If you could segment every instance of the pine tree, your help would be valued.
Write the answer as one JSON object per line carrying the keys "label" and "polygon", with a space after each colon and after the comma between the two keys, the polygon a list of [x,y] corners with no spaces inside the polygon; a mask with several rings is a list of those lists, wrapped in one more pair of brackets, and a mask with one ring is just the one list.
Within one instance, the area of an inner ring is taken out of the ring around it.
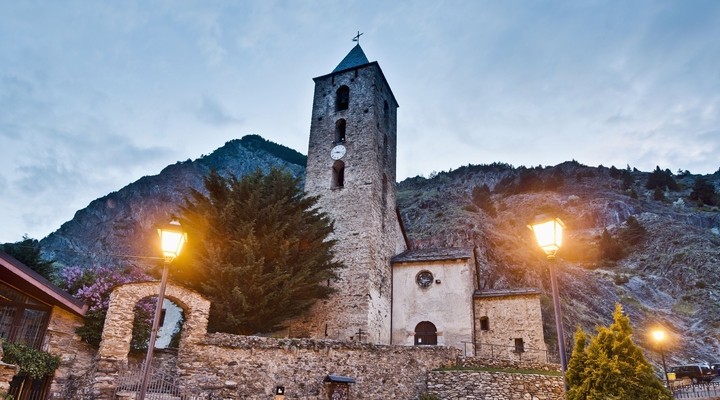
{"label": "pine tree", "polygon": [[677,191],[680,189],[679,186],[675,180],[672,173],[669,169],[663,171],[656,165],[656,169],[648,176],[646,184],[646,189],[652,189],[659,188],[663,190],[667,189],[673,191]]}
{"label": "pine tree", "polygon": [[617,240],[605,229],[602,234],[599,243],[599,248],[602,259],[607,260],[615,261],[619,260],[623,257],[624,253],[623,248]]}
{"label": "pine tree", "polygon": [[[663,386],[661,381],[655,374],[652,367],[645,358],[640,348],[635,345],[632,339],[632,329],[629,319],[622,311],[622,307],[618,304],[613,315],[615,321],[608,327],[599,327],[597,335],[591,339],[584,351],[577,348],[573,350],[573,356],[575,360],[581,360],[572,365],[572,372],[568,371],[568,400],[613,399],[651,399],[668,400],[672,399],[672,394]],[[575,352],[583,352],[585,356],[579,355]]]}
{"label": "pine tree", "polygon": [[625,242],[631,245],[635,245],[639,243],[643,240],[647,233],[646,228],[633,216],[629,216],[626,221],[626,227],[624,227],[620,234],[620,238]]}
{"label": "pine tree", "polygon": [[234,177],[224,178],[213,170],[204,182],[207,195],[194,190],[181,210],[181,223],[188,233],[188,248],[178,259],[179,270],[174,272],[175,277],[207,296],[212,302],[209,323],[209,330],[243,334],[274,331],[282,327],[285,321],[306,311],[318,298],[326,298],[333,290],[326,284],[337,276],[334,271],[342,265],[334,261],[332,249],[336,242],[327,239],[333,228],[329,218],[316,208],[317,197],[304,197],[299,187],[299,181],[288,173],[273,169],[266,175],[259,171],[239,179]]}
{"label": "pine tree", "polygon": [[588,338],[586,333],[578,325],[575,335],[575,342],[570,360],[569,361],[565,377],[567,385],[572,388],[580,386],[582,383],[587,360],[585,352]]}
{"label": "pine tree", "polygon": [[55,274],[54,260],[47,260],[42,257],[40,244],[38,240],[23,236],[23,240],[13,243],[5,243],[0,245],[0,249],[50,281],[54,281],[56,277]]}
{"label": "pine tree", "polygon": [[698,177],[693,185],[693,189],[690,195],[690,199],[698,202],[698,204],[717,205],[720,201],[718,201],[718,197],[715,190],[715,187],[712,182],[708,181],[705,177]]}

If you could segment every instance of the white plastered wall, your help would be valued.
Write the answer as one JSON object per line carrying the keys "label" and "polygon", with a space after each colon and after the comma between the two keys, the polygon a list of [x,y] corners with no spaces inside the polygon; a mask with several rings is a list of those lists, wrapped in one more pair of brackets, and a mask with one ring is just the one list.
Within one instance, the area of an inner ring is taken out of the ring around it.
{"label": "white plastered wall", "polygon": [[[392,323],[392,344],[414,346],[415,328],[419,322],[431,321],[437,328],[437,344],[456,347],[462,350],[472,342],[473,322],[472,296],[474,289],[474,275],[470,260],[463,259],[451,261],[433,261],[397,263],[393,264],[393,300]],[[422,271],[430,271],[433,275],[433,283],[427,288],[421,288],[416,282],[416,276]]]}

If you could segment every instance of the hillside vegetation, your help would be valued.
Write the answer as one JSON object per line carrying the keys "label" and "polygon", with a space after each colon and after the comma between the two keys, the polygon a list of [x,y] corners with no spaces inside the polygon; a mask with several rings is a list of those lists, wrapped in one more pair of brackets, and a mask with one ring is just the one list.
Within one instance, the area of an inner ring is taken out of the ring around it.
{"label": "hillside vegetation", "polygon": [[[561,218],[567,224],[565,242],[558,255],[557,263],[566,339],[570,348],[572,334],[578,324],[591,333],[597,324],[608,325],[616,302],[622,304],[636,329],[635,341],[648,348],[653,347],[646,333],[652,325],[661,324],[671,331],[673,341],[667,351],[669,364],[720,360],[718,336],[720,332],[720,216],[716,194],[702,198],[697,195],[698,180],[718,188],[720,171],[708,176],[693,175],[688,172],[675,174],[657,169],[651,173],[612,167],[590,167],[571,161],[553,167],[515,168],[506,164],[472,165],[437,174],[431,178],[415,177],[398,184],[398,205],[411,241],[416,247],[455,246],[475,246],[483,288],[540,287],[545,293],[542,300],[547,343],[555,343],[555,334],[547,259],[537,246],[527,225],[539,214],[550,214]],[[659,358],[657,352],[649,351],[649,358]]]}
{"label": "hillside vegetation", "polygon": [[[536,246],[527,225],[539,214],[558,215],[567,225],[565,242],[556,260],[568,349],[572,346],[571,336],[578,324],[592,334],[596,325],[609,325],[615,304],[620,302],[636,328],[635,341],[646,348],[652,348],[646,333],[650,326],[659,323],[671,330],[673,340],[666,352],[669,364],[697,361],[720,361],[720,212],[717,205],[720,173],[702,176],[659,169],[645,173],[631,168],[590,167],[571,161],[551,167],[515,167],[502,163],[466,166],[447,172],[407,179],[398,184],[398,205],[409,238],[414,247],[475,246],[482,289],[533,287],[541,289],[547,344],[556,343],[546,257]],[[153,246],[156,240],[155,227],[175,215],[191,189],[203,190],[202,181],[213,167],[223,176],[231,174],[240,177],[258,169],[283,168],[303,180],[305,155],[253,135],[231,141],[207,156],[170,165],[157,175],[144,177],[91,203],[41,242],[45,257],[57,259],[62,266],[123,265],[151,266],[158,263]],[[658,352],[648,351],[647,356],[657,362]]]}

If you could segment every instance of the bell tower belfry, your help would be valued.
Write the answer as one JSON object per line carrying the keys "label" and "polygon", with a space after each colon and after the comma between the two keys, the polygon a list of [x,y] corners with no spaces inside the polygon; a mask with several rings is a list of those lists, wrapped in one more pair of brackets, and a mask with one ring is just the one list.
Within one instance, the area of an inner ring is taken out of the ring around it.
{"label": "bell tower belfry", "polygon": [[337,290],[329,299],[318,301],[311,311],[292,324],[291,329],[301,329],[312,337],[345,340],[359,340],[372,343],[390,343],[392,291],[392,276],[390,258],[406,249],[396,210],[396,196],[397,102],[377,62],[369,62],[358,43],[331,73],[314,78],[315,86],[306,173],[305,190],[308,195],[319,196],[319,207],[334,219],[335,257],[347,267],[338,272],[339,278],[329,284]]}

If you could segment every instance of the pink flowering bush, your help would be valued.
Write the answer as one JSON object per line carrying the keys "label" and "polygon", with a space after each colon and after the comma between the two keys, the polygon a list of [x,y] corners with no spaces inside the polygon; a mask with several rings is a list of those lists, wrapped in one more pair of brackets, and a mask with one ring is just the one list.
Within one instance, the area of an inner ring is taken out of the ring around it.
{"label": "pink flowering bush", "polygon": [[[70,267],[63,269],[60,273],[58,279],[61,288],[88,305],[89,309],[85,317],[85,324],[76,331],[88,343],[98,346],[102,337],[102,332],[109,304],[109,298],[113,288],[122,284],[150,280],[151,278],[137,267],[128,267],[124,268],[103,266],[90,268]],[[154,299],[148,298],[140,301],[135,307],[135,313],[131,349],[136,350],[146,349],[147,345],[155,303]]]}

